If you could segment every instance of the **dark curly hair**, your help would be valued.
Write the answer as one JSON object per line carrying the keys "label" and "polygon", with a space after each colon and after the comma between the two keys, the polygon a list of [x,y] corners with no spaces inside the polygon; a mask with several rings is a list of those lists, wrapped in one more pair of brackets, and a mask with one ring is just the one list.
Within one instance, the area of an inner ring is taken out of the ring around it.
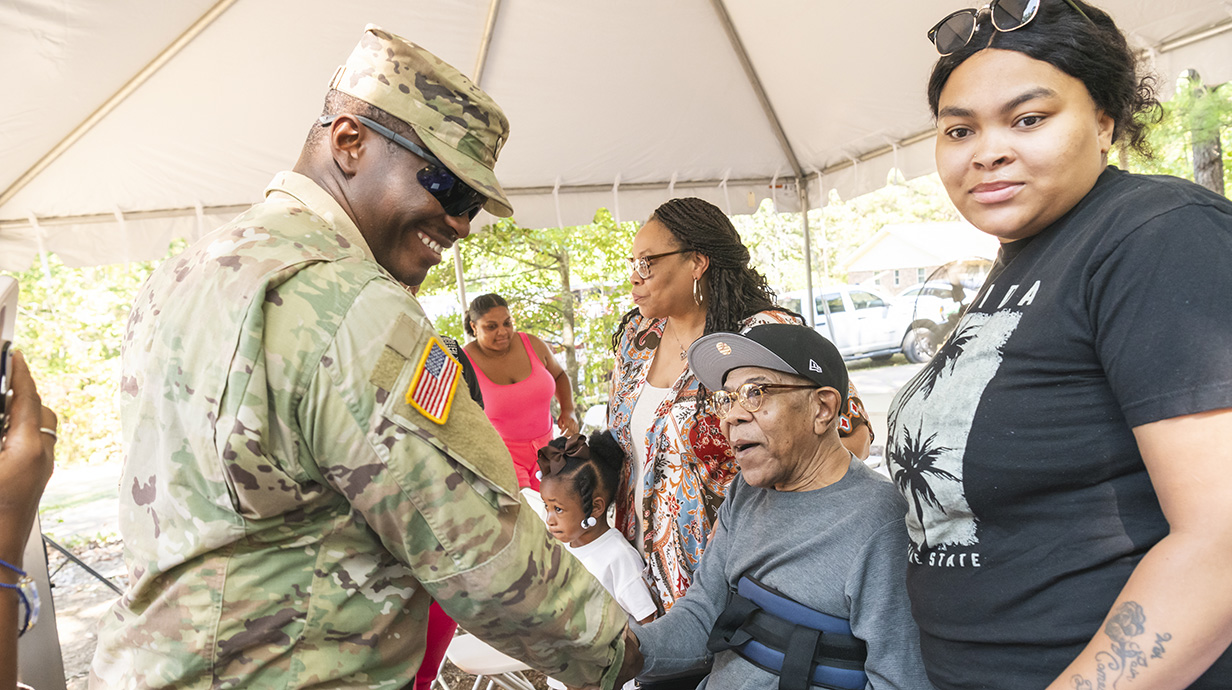
{"label": "dark curly hair", "polygon": [[940,58],[934,66],[928,84],[927,96],[934,119],[938,113],[940,95],[953,71],[967,59],[987,48],[1017,51],[1051,65],[1083,83],[1098,108],[1114,120],[1113,142],[1124,140],[1131,147],[1148,158],[1152,155],[1147,139],[1147,125],[1160,120],[1164,112],[1155,94],[1154,76],[1140,76],[1140,61],[1110,16],[1103,11],[1080,0],[1073,0],[1090,19],[1084,18],[1063,0],[1042,0],[1036,15],[1029,24],[1018,30],[1007,32],[995,31],[986,15],[981,17],[974,35],[968,43],[953,54]]}
{"label": "dark curly hair", "polygon": [[[669,230],[681,249],[695,251],[709,258],[709,267],[703,277],[706,313],[704,334],[723,331],[732,332],[737,330],[741,321],[758,312],[777,308],[775,294],[761,273],[749,267],[750,254],[730,220],[717,206],[698,198],[678,198],[667,201],[656,209],[647,222],[657,221]],[[612,349],[617,350],[621,335],[630,321],[640,312],[636,307],[625,315],[612,337]]]}
{"label": "dark curly hair", "polygon": [[464,320],[463,324],[465,333],[475,339],[474,323],[490,310],[496,307],[508,307],[507,301],[497,293],[488,293],[474,298],[470,303],[464,315]]}
{"label": "dark curly hair", "polygon": [[[590,457],[587,461],[570,456],[565,456],[565,465],[559,472],[552,474],[545,473],[539,480],[543,481],[549,478],[571,479],[574,493],[578,496],[583,510],[589,515],[596,494],[604,498],[606,505],[612,505],[621,469],[625,461],[624,452],[609,430],[592,433],[587,439]],[[564,435],[551,440],[548,445],[563,451],[568,439]]]}

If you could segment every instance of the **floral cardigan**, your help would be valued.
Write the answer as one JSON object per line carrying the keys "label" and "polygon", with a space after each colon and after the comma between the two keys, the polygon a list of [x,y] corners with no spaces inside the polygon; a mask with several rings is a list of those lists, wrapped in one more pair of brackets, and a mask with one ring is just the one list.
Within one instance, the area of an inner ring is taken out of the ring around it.
{"label": "floral cardigan", "polygon": [[[622,470],[620,489],[616,493],[616,525],[630,542],[636,538],[638,518],[642,521],[643,542],[640,549],[647,559],[647,580],[655,600],[664,613],[686,591],[712,531],[717,512],[739,468],[713,414],[694,416],[699,382],[686,368],[657,410],[652,427],[643,431],[630,429],[631,414],[642,391],[666,322],[635,315],[625,327],[617,347],[607,424],[629,459]],[[741,331],[756,325],[775,323],[802,323],[792,313],[768,309],[741,321]],[[636,488],[632,462],[641,462],[644,493],[643,505],[634,507]],[[647,456],[634,458],[633,433],[645,433]]]}

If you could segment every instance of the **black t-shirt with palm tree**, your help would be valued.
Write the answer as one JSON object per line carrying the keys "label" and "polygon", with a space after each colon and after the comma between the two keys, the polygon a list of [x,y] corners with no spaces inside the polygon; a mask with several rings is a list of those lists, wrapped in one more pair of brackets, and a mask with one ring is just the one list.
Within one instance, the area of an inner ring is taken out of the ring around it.
{"label": "black t-shirt with palm tree", "polygon": [[[1051,682],[1094,636],[1139,559],[1169,531],[1131,430],[1137,425],[1232,405],[1232,202],[1180,179],[1129,175],[1110,167],[1080,204],[1036,237],[1006,244],[985,285],[938,354],[899,392],[891,406],[887,452],[892,476],[908,503],[908,586],[931,679],[940,687],[1040,688]],[[1147,661],[1158,640],[1133,637],[1137,613],[1129,611],[1120,668]],[[1204,678],[1232,677],[1232,657],[1227,653]]]}

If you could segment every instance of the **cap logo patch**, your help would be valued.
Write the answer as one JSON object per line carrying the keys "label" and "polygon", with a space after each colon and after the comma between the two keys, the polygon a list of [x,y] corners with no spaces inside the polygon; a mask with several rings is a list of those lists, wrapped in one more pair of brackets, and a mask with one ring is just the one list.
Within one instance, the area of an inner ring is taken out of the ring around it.
{"label": "cap logo patch", "polygon": [[732,350],[730,346],[724,342],[717,342],[716,347],[720,354],[726,356],[731,354]]}
{"label": "cap logo patch", "polygon": [[809,369],[816,372],[820,373],[824,373],[824,372],[821,366],[817,364],[814,360],[810,359],[809,364]]}

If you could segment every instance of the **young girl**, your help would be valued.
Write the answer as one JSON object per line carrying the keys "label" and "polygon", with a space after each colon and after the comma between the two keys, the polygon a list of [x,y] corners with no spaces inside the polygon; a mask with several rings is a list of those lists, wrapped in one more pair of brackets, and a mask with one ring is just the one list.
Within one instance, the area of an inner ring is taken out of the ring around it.
{"label": "young girl", "polygon": [[656,608],[641,574],[645,566],[639,554],[618,531],[609,526],[606,516],[617,486],[620,469],[625,460],[622,450],[609,431],[590,435],[589,443],[584,436],[558,437],[537,452],[540,471],[540,493],[546,507],[546,523],[549,533],[558,540],[587,568],[631,617],[640,623],[647,623],[655,616]]}

